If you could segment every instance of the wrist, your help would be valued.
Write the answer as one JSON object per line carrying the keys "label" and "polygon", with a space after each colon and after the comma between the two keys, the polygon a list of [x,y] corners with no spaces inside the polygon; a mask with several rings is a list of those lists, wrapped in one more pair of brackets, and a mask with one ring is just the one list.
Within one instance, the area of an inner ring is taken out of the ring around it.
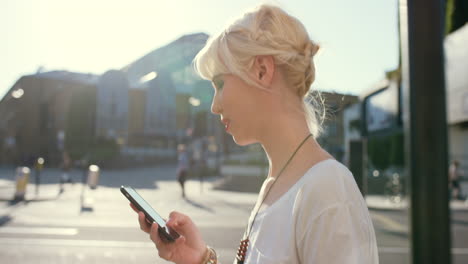
{"label": "wrist", "polygon": [[209,253],[210,254],[208,246],[205,246],[205,248],[200,261],[197,263],[201,264],[205,264],[207,261],[209,257]]}
{"label": "wrist", "polygon": [[208,246],[206,246],[205,252],[204,252],[201,264],[217,264],[217,256],[216,251],[212,248]]}

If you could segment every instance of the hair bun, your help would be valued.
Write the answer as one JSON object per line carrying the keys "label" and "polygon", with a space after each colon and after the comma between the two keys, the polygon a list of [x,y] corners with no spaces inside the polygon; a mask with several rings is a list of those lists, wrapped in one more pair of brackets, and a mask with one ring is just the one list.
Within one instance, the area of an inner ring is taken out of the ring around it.
{"label": "hair bun", "polygon": [[320,47],[316,44],[309,40],[305,46],[304,51],[304,56],[307,58],[313,57],[318,51]]}
{"label": "hair bun", "polygon": [[[288,91],[303,99],[310,90],[315,78],[315,68],[313,57],[318,51],[319,47],[310,37],[304,25],[296,18],[277,6],[264,4],[245,13],[226,28],[223,33],[212,37],[194,59],[195,70],[203,79],[212,80],[217,74],[228,73],[234,74],[253,87],[266,89],[251,78],[250,69],[257,55],[270,55],[274,57],[275,65],[280,66],[287,84]],[[305,111],[308,127],[315,137],[319,136],[323,120],[322,112],[323,106],[309,103],[303,100],[301,112]],[[316,100],[312,97],[311,101]]]}

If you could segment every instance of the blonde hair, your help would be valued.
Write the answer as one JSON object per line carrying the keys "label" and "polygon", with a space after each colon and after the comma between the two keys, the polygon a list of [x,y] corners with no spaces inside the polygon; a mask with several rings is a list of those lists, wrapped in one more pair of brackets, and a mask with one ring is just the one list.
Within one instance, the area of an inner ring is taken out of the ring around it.
{"label": "blonde hair", "polygon": [[318,45],[311,40],[303,24],[297,19],[291,16],[279,7],[264,4],[247,12],[219,34],[210,38],[205,46],[197,55],[194,60],[195,71],[204,79],[211,80],[217,75],[230,73],[239,77],[249,84],[261,88],[251,77],[249,71],[253,65],[257,55],[270,55],[274,57],[275,65],[280,66],[288,83],[292,88],[297,96],[303,100],[301,110],[305,115],[309,129],[315,138],[320,135],[325,112],[323,102],[318,91],[312,93],[310,87],[315,79],[315,69],[313,58],[319,49]]}

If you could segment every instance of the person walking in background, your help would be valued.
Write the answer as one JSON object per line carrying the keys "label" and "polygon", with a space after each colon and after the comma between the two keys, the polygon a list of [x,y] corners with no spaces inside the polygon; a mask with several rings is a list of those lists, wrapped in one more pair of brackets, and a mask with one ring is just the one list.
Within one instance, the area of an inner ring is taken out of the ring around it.
{"label": "person walking in background", "polygon": [[72,183],[72,180],[69,174],[70,171],[72,166],[72,161],[67,151],[64,151],[62,155],[62,161],[61,165],[62,173],[60,177],[60,192],[63,192],[64,189],[63,188],[64,183]]}
{"label": "person walking in background", "polygon": [[188,153],[184,144],[179,144],[178,147],[178,163],[176,172],[177,176],[177,179],[181,187],[182,195],[183,199],[184,198],[186,197],[185,192],[185,183],[190,165],[190,160],[188,154]]}
{"label": "person walking in background", "polygon": [[458,160],[453,160],[449,167],[449,184],[451,199],[453,198],[462,200],[465,199],[461,188],[460,181],[461,176],[463,176],[463,172],[460,168],[459,169],[460,165]]}

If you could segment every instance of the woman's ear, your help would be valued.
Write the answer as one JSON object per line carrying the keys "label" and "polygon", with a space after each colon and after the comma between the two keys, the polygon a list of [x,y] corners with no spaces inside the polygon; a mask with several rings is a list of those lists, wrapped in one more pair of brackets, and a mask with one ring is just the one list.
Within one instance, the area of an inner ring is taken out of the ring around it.
{"label": "woman's ear", "polygon": [[275,66],[274,57],[270,55],[259,55],[255,57],[254,66],[254,77],[255,81],[261,85],[263,87],[268,88],[270,87],[273,80],[274,75],[275,71]]}

